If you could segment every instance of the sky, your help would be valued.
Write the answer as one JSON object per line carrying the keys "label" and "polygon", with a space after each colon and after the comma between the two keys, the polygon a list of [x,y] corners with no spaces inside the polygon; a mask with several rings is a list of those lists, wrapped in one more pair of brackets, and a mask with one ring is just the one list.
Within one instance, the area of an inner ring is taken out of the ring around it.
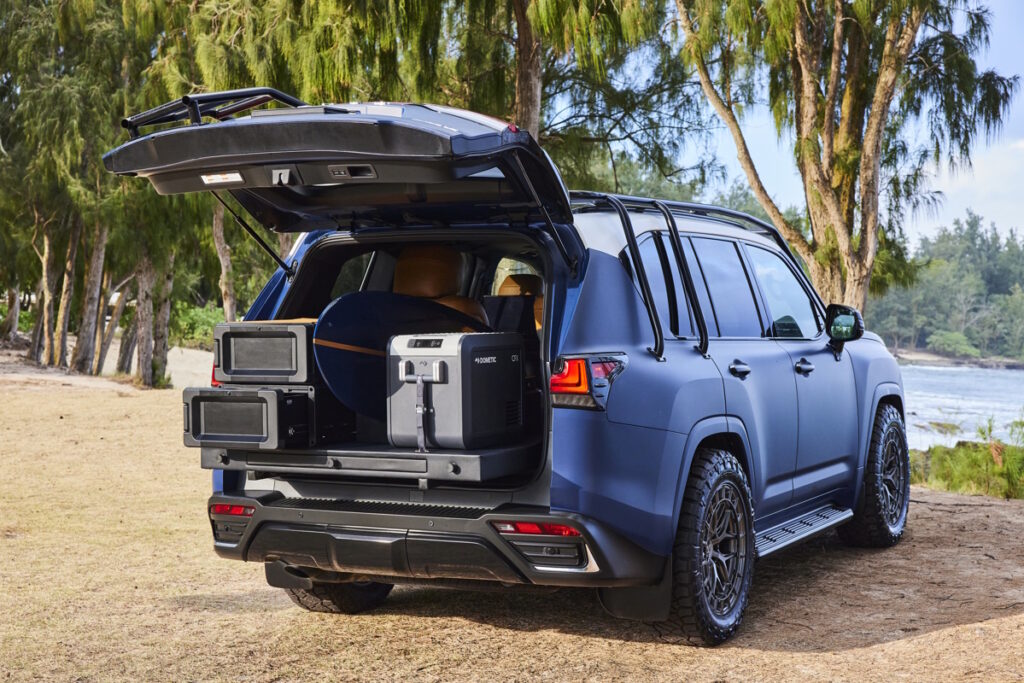
{"label": "sky", "polygon": [[[981,215],[986,225],[992,221],[1004,237],[1012,226],[1018,229],[1018,235],[1024,228],[1024,47],[1021,36],[1024,25],[1024,0],[986,0],[991,13],[990,48],[980,56],[981,68],[993,68],[1003,75],[1021,74],[1021,83],[1000,132],[989,142],[982,134],[972,154],[973,168],[962,170],[952,175],[944,168],[932,168],[931,189],[943,192],[943,198],[936,212],[906,216],[904,229],[911,246],[916,246],[921,237],[935,234],[939,227],[951,225],[954,219],[964,217],[968,208]],[[792,157],[792,138],[779,140],[766,107],[748,113],[741,123],[748,145],[765,186],[780,206],[804,205],[802,185]],[[731,134],[723,127],[717,131],[713,143],[729,180],[745,177],[738,163]]]}

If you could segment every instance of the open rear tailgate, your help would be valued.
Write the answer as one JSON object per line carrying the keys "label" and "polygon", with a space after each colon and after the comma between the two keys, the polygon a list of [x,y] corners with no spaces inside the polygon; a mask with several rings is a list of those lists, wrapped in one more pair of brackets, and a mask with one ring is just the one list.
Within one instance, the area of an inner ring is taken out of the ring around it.
{"label": "open rear tailgate", "polygon": [[[275,231],[299,231],[341,225],[360,219],[394,220],[394,216],[426,214],[439,207],[457,207],[459,219],[492,218],[496,211],[545,214],[556,223],[572,224],[568,195],[557,170],[530,134],[490,117],[440,106],[404,104],[346,104],[257,110],[248,115],[205,124],[202,119],[230,109],[230,102],[244,99],[234,91],[234,101],[225,98],[220,110],[197,111],[192,123],[136,137],[103,156],[106,169],[119,175],[146,177],[161,195],[208,190],[228,190],[259,221]],[[137,136],[139,126],[180,120],[193,104],[185,97],[175,111],[173,102],[127,120],[125,126]],[[138,119],[165,110],[175,115]],[[215,101],[216,94],[203,96],[204,102]]]}

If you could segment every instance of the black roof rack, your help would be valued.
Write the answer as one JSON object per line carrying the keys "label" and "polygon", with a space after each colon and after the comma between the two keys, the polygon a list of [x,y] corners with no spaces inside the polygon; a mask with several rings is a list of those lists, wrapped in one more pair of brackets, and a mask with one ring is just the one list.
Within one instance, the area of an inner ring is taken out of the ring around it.
{"label": "black roof rack", "polygon": [[277,102],[293,107],[305,106],[307,103],[295,97],[270,87],[255,87],[209,93],[191,94],[126,118],[122,120],[122,127],[127,129],[131,138],[137,138],[141,127],[155,125],[188,119],[191,124],[200,124],[205,116],[221,120],[238,113],[269,102]]}
{"label": "black roof rack", "polygon": [[[722,207],[690,202],[667,200],[656,200],[667,207],[674,213],[718,220],[748,231],[764,235],[776,242],[787,254],[793,254],[788,244],[775,226],[743,212]],[[569,199],[577,204],[592,203],[599,197],[615,197],[628,208],[642,211],[655,210],[651,199],[626,195],[584,191],[572,191]]]}

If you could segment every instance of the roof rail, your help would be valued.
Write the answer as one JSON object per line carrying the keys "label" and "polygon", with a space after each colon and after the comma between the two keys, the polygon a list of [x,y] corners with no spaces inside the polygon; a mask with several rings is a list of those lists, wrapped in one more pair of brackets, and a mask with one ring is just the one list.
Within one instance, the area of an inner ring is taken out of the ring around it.
{"label": "roof rail", "polygon": [[273,88],[265,87],[255,87],[217,92],[191,94],[128,117],[122,120],[122,127],[128,130],[130,138],[137,138],[141,127],[155,125],[188,119],[192,125],[200,124],[205,116],[221,120],[240,112],[274,101],[293,107],[305,106],[306,102]]}
{"label": "roof rail", "polygon": [[[748,231],[767,235],[789,254],[793,253],[788,244],[775,226],[753,216],[733,209],[697,203],[672,200],[656,200],[675,213],[710,218],[729,223],[734,226]],[[652,209],[652,199],[634,196],[585,191],[575,191],[570,193],[571,198],[584,202],[599,196],[610,196],[616,198],[628,208],[644,210]]]}

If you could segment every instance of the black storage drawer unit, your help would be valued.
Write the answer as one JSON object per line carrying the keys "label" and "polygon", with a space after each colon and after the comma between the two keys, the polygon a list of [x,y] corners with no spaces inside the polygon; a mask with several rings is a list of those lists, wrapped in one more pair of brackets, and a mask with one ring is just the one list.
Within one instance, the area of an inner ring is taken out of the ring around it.
{"label": "black storage drawer unit", "polygon": [[188,388],[183,391],[184,413],[184,444],[191,447],[214,446],[225,448],[254,448],[261,449],[303,448],[311,446],[315,442],[314,387],[290,387],[270,388],[253,389]]}
{"label": "black storage drawer unit", "polygon": [[304,384],[312,381],[315,373],[312,351],[312,339],[315,320],[221,323],[214,328],[214,379],[219,382],[233,384]]}

